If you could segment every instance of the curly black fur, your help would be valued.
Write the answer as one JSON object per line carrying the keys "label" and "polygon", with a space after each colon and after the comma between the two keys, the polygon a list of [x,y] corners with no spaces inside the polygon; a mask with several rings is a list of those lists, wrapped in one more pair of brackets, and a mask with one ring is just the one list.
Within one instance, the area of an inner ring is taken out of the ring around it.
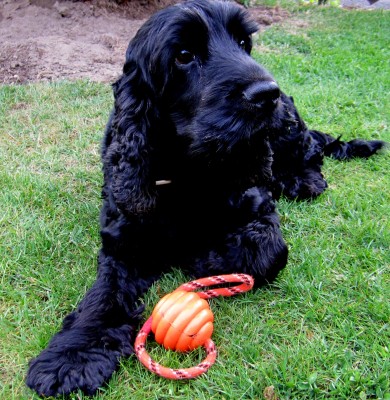
{"label": "curly black fur", "polygon": [[[26,384],[43,396],[67,394],[78,389],[92,395],[113,373],[122,357],[133,353],[132,345],[142,312],[138,299],[158,277],[172,266],[181,266],[195,277],[234,272],[243,272],[253,275],[257,286],[273,281],[287,262],[287,247],[281,235],[274,201],[282,194],[292,198],[307,199],[319,196],[327,186],[321,171],[323,155],[342,159],[371,156],[384,145],[378,141],[353,141],[345,143],[326,134],[308,129],[298,114],[291,98],[282,93],[271,75],[250,57],[251,35],[257,28],[243,9],[232,2],[196,0],[165,9],[149,19],[128,46],[122,77],[113,85],[115,104],[106,129],[102,150],[104,170],[103,203],[101,218],[102,247],[99,255],[97,280],[75,312],[66,317],[61,331],[55,335],[45,350],[30,363]],[[169,184],[157,185],[159,180],[169,180]]]}

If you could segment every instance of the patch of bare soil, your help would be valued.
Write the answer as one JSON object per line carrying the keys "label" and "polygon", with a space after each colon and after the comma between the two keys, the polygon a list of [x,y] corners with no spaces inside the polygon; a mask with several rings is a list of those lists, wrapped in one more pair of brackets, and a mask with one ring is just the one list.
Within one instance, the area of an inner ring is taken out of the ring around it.
{"label": "patch of bare soil", "polygon": [[[113,82],[121,73],[125,52],[129,41],[149,15],[158,9],[177,1],[172,0],[124,0],[117,2],[110,0],[73,1],[45,0],[0,0],[0,83],[23,83],[42,80],[50,81],[64,79],[72,80],[84,78],[99,82]],[[289,16],[286,11],[276,8],[257,7],[249,9],[253,18],[263,27],[283,20]]]}

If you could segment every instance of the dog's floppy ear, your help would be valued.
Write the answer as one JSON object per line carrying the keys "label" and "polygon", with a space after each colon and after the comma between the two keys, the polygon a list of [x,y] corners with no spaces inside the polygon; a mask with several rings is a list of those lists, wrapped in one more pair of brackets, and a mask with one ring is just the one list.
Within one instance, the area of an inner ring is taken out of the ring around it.
{"label": "dog's floppy ear", "polygon": [[127,59],[122,76],[113,86],[115,105],[106,133],[105,144],[106,148],[103,154],[106,173],[114,200],[118,209],[127,214],[134,214],[147,213],[155,207],[156,197],[155,180],[151,172],[151,157],[150,130],[157,111],[153,106],[152,94],[150,88],[150,84],[147,84],[142,68],[136,61],[132,60],[131,49],[128,49]]}
{"label": "dog's floppy ear", "polygon": [[106,179],[109,183],[114,200],[118,209],[127,214],[138,214],[147,213],[155,207],[156,201],[156,177],[152,170],[153,156],[153,141],[157,135],[161,135],[162,126],[159,122],[163,114],[160,109],[163,94],[168,83],[171,78],[172,41],[171,36],[176,37],[175,31],[171,32],[170,25],[174,15],[181,10],[177,7],[170,7],[156,14],[142,26],[130,43],[126,53],[126,60],[123,70],[123,74],[113,86],[115,101],[114,110],[107,128],[103,152]]}

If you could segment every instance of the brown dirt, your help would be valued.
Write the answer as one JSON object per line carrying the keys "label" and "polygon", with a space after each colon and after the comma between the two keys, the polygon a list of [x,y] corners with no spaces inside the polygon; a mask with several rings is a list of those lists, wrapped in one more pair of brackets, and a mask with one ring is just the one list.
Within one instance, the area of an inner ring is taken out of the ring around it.
{"label": "brown dirt", "polygon": [[[69,1],[43,0],[0,0],[0,83],[23,83],[41,80],[50,81],[64,79],[72,80],[84,78],[99,82],[112,82],[119,76],[124,60],[124,55],[129,41],[148,16],[157,9],[175,2],[175,0],[124,0],[116,2],[111,0]],[[289,16],[286,11],[276,8],[257,7],[250,9],[252,17],[263,27],[283,20]]]}

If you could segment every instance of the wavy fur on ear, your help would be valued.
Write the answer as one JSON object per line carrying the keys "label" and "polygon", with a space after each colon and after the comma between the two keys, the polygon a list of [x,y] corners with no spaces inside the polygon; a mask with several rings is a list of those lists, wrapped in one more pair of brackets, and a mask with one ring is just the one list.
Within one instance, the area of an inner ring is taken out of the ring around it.
{"label": "wavy fur on ear", "polygon": [[[102,152],[105,176],[105,182],[109,182],[114,202],[121,212],[128,215],[142,215],[151,211],[156,205],[156,191],[155,182],[157,178],[153,172],[153,163],[156,157],[153,150],[160,131],[164,130],[165,137],[168,129],[158,117],[164,113],[160,111],[164,91],[171,77],[172,71],[170,66],[173,52],[176,48],[179,35],[171,25],[179,29],[180,25],[172,15],[176,15],[175,8],[169,8],[153,16],[139,31],[130,43],[126,53],[126,60],[123,70],[123,74],[113,86],[115,102],[114,109],[106,129]],[[164,37],[164,41],[155,38]],[[176,8],[179,13],[183,12]]]}
{"label": "wavy fur on ear", "polygon": [[103,151],[105,174],[110,184],[115,203],[119,210],[126,214],[145,214],[154,208],[156,199],[155,180],[151,172],[151,151],[150,138],[151,126],[157,115],[155,107],[153,103],[151,89],[146,82],[138,64],[131,60],[132,53],[130,49],[123,75],[113,86],[115,101],[114,109],[109,122],[107,126]]}

